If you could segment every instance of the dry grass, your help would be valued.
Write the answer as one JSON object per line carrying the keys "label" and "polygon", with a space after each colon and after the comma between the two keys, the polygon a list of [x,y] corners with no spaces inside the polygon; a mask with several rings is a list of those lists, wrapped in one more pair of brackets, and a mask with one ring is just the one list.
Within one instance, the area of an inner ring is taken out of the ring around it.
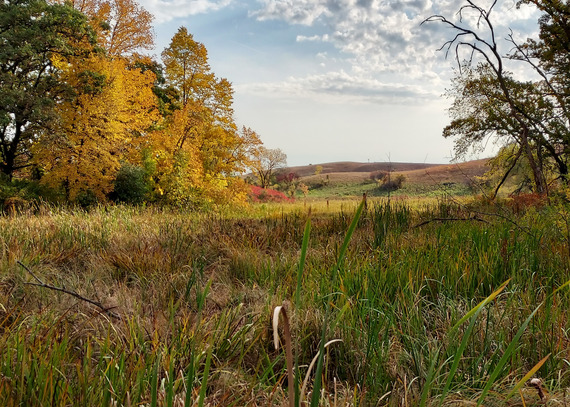
{"label": "dry grass", "polygon": [[[328,337],[343,340],[327,349],[321,405],[358,405],[417,406],[431,363],[438,367],[427,406],[436,405],[460,337],[449,336],[450,327],[505,280],[513,278],[504,295],[499,296],[476,322],[444,405],[474,405],[488,375],[518,328],[539,302],[544,302],[484,405],[517,405],[538,405],[533,390],[525,388],[508,403],[503,399],[517,381],[546,354],[552,354],[540,374],[548,391],[548,405],[563,405],[567,401],[570,320],[567,315],[570,298],[564,290],[549,298],[554,288],[570,279],[567,241],[557,232],[559,213],[546,208],[513,214],[520,228],[500,218],[487,217],[488,223],[431,223],[416,229],[412,226],[429,217],[469,217],[469,209],[441,201],[436,207],[420,200],[413,209],[399,202],[371,204],[360,220],[340,264],[337,259],[358,202],[345,202],[258,206],[249,213],[205,214],[130,208],[100,208],[90,213],[57,211],[43,215],[0,218],[0,405],[129,405],[179,405],[187,398],[203,405],[287,405],[287,359],[272,345],[271,310],[296,295],[298,266],[305,223],[311,211],[312,226],[298,304],[290,310],[291,334],[298,342],[294,349],[303,375],[318,350],[327,307],[331,306]],[[69,295],[29,285],[33,278],[15,263],[20,259],[43,281],[93,299],[112,309],[121,318],[114,318]],[[330,272],[339,264],[336,283]]]}
{"label": "dry grass", "polygon": [[486,164],[488,160],[482,159],[461,163],[435,166],[425,169],[420,169],[409,171],[397,171],[395,175],[401,174],[405,175],[408,182],[421,185],[428,185],[450,183],[463,184],[467,184],[484,174],[489,169]]}
{"label": "dry grass", "polygon": [[449,183],[466,184],[485,173],[488,169],[487,164],[488,159],[481,159],[455,164],[426,164],[404,163],[365,163],[343,162],[320,164],[324,168],[320,174],[315,175],[316,165],[301,167],[292,167],[285,170],[297,173],[303,182],[311,184],[327,181],[332,184],[361,183],[368,180],[371,172],[379,170],[391,171],[395,177],[400,174],[404,175],[409,182],[419,185],[429,185]]}

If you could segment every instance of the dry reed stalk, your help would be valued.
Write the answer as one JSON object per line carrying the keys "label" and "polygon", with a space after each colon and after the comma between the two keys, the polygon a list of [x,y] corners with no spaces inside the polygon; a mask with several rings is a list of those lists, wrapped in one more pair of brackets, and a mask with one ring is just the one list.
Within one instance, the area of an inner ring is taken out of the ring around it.
{"label": "dry reed stalk", "polygon": [[273,322],[274,344],[276,350],[279,350],[279,332],[278,334],[279,319],[280,313],[283,317],[283,325],[285,345],[287,370],[288,374],[288,385],[289,407],[295,407],[295,385],[293,373],[293,365],[292,342],[289,320],[286,309],[287,309],[287,302],[284,300],[283,305],[275,307],[273,315]]}
{"label": "dry reed stalk", "polygon": [[[318,360],[320,353],[319,351],[312,360],[310,364],[304,379],[300,395],[300,403],[302,403],[304,396],[304,395],[308,382],[311,372],[314,366]],[[324,344],[324,349],[325,349],[330,345],[337,342],[342,342],[342,339],[334,339]]]}

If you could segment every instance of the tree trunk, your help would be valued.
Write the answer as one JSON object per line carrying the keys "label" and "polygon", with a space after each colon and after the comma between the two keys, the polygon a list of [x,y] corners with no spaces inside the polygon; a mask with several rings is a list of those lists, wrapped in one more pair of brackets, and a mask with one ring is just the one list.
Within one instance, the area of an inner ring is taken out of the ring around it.
{"label": "tree trunk", "polygon": [[527,157],[532,172],[535,186],[535,192],[542,195],[548,193],[547,187],[544,175],[536,161],[533,154],[532,149],[529,143],[528,138],[528,127],[523,126],[520,139],[521,144],[521,148],[523,148]]}

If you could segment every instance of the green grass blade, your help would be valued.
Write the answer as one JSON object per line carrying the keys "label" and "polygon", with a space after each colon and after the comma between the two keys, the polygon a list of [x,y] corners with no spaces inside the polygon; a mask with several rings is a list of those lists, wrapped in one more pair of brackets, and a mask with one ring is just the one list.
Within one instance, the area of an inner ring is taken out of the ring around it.
{"label": "green grass blade", "polygon": [[[295,295],[295,310],[297,310],[300,305],[300,295],[301,291],[302,281],[303,274],[308,247],[310,235],[311,227],[311,221],[309,217],[305,225],[302,243],[301,252],[297,276],[297,283]],[[294,402],[295,406],[299,406],[300,400],[300,394],[299,390],[300,380],[300,373],[298,365],[298,354],[296,351],[295,356],[294,367],[295,371],[294,382],[294,387],[295,397]]]}
{"label": "green grass blade", "polygon": [[152,373],[151,382],[151,407],[157,407],[158,405],[158,382],[159,368],[161,359],[161,355],[158,351],[156,358],[155,365]]}
{"label": "green grass blade", "polygon": [[506,281],[496,290],[474,307],[451,328],[450,333],[452,333],[468,319],[471,318],[471,321],[463,336],[462,341],[456,353],[441,396],[439,406],[441,406],[450,388],[454,376],[466,347],[468,340],[471,335],[473,329],[478,315],[483,310],[484,306],[496,298],[498,294],[502,292],[510,281],[510,279]]}
{"label": "green grass blade", "polygon": [[[331,306],[331,302],[328,302],[322,333],[319,351],[319,357],[315,374],[315,378],[311,402],[311,407],[318,407],[320,397],[321,383],[321,378],[323,366],[325,340],[328,327],[328,323]],[[332,287],[335,289],[337,273],[341,266],[351,238],[357,226],[364,208],[366,201],[363,199],[357,209],[348,230],[338,255],[336,267],[334,268],[332,277],[333,283]]]}
{"label": "green grass blade", "polygon": [[166,384],[165,392],[166,394],[166,406],[169,407],[173,407],[174,401],[174,383],[175,379],[174,374],[174,361],[172,357],[170,359],[168,373],[168,381]]}
{"label": "green grass blade", "polygon": [[208,351],[205,363],[204,373],[203,374],[201,387],[199,397],[198,403],[198,407],[203,407],[206,394],[208,380],[209,376],[209,372],[211,363],[213,348],[213,340],[211,344],[210,342],[210,347]]}
{"label": "green grass blade", "polygon": [[[337,263],[336,268],[337,270],[341,268],[342,263],[351,238],[357,226],[364,208],[366,201],[362,200],[358,207],[356,211],[353,219],[346,234],[342,245],[338,255]],[[336,274],[336,269],[335,273]]]}
{"label": "green grass blade", "polygon": [[185,379],[186,381],[186,390],[185,401],[184,406],[188,406],[188,407],[192,405],[192,397],[193,385],[195,373],[194,353],[193,344],[190,353],[190,362],[188,367],[188,371]]}
{"label": "green grass blade", "polygon": [[421,396],[419,407],[425,407],[433,382],[437,370],[435,366],[438,360],[440,350],[438,349],[435,354],[430,365],[424,386]]}
{"label": "green grass blade", "polygon": [[308,248],[309,239],[311,228],[311,221],[309,217],[306,223],[304,231],[300,258],[297,276],[297,285],[295,295],[295,308],[299,307],[302,279],[303,272],[305,264],[306,256]]}
{"label": "green grass blade", "polygon": [[475,325],[476,320],[483,307],[478,305],[474,308],[476,312],[470,313],[472,316],[471,321],[467,329],[464,334],[460,345],[458,349],[455,354],[452,366],[449,373],[440,399],[439,406],[441,406],[446,396],[449,391],[452,381],[458,367],[463,354],[467,346],[468,341],[471,334]]}
{"label": "green grass blade", "polygon": [[541,360],[522,378],[515,386],[508,395],[507,394],[506,400],[510,399],[524,384],[536,373],[548,359],[551,355],[549,354]]}
{"label": "green grass blade", "polygon": [[455,324],[451,329],[451,331],[454,331],[467,320],[481,309],[487,304],[497,297],[496,296],[502,292],[510,281],[511,279],[506,280],[501,286],[472,309]]}
{"label": "green grass blade", "polygon": [[477,406],[480,406],[494,382],[513,352],[516,348],[519,340],[532,318],[540,308],[542,304],[541,304],[530,314],[521,326],[505,351],[505,352],[490,376],[486,384],[478,401]]}
{"label": "green grass blade", "polygon": [[570,285],[570,280],[569,280],[563,284],[555,290],[554,290],[553,294],[554,294],[561,290],[567,286]]}

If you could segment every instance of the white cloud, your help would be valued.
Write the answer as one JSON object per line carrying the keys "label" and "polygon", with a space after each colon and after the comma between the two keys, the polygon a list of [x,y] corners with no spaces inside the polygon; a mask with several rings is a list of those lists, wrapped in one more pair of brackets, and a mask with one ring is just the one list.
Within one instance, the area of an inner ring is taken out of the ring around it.
{"label": "white cloud", "polygon": [[428,100],[433,100],[439,96],[436,92],[428,90],[419,84],[391,83],[372,78],[367,78],[357,75],[352,75],[342,70],[337,72],[328,72],[324,74],[306,76],[302,78],[292,77],[285,81],[270,83],[261,83],[242,85],[237,85],[236,91],[251,94],[266,95],[273,95],[277,98],[299,98],[312,99],[320,103],[334,104],[339,103],[345,103],[349,100],[356,104],[361,103],[369,103],[386,105],[405,104],[421,104]]}
{"label": "white cloud", "polygon": [[[458,19],[457,11],[461,4],[454,0],[269,0],[262,0],[262,8],[249,14],[260,20],[281,20],[291,24],[313,25],[318,21],[329,29],[330,40],[338,49],[352,57],[351,63],[357,70],[371,72],[406,72],[417,77],[427,70],[441,71],[441,66],[443,55],[435,56],[435,50],[454,34],[441,24],[433,23],[421,25],[422,21],[433,14],[440,14],[453,19]],[[505,0],[498,5],[493,12],[493,18],[504,26],[515,19],[533,21],[536,26],[536,14],[530,7],[516,8],[514,0]],[[318,36],[310,37],[299,35],[297,42],[318,40]],[[464,12],[464,22],[472,22],[473,13]],[[504,31],[504,27],[498,27],[499,32]],[[489,0],[481,2],[491,4]],[[447,65],[444,70],[449,70]]]}
{"label": "white cloud", "polygon": [[272,20],[283,20],[293,24],[311,25],[322,16],[333,16],[326,4],[321,0],[316,1],[310,0],[262,0],[263,6],[261,9],[250,13],[250,15],[261,21]]}
{"label": "white cloud", "polygon": [[193,15],[206,13],[219,10],[231,4],[232,0],[139,0],[139,3],[148,11],[154,15],[157,23],[162,23],[167,22],[175,18],[181,18]]}
{"label": "white cloud", "polygon": [[[422,83],[428,94],[440,93],[448,82],[454,60],[444,61],[445,54],[436,50],[454,35],[452,30],[440,23],[421,23],[428,17],[435,14],[443,15],[458,23],[476,25],[473,13],[465,9],[461,20],[457,11],[465,2],[450,0],[261,0],[261,8],[249,14],[262,21],[281,20],[293,25],[315,26],[318,22],[320,32],[324,26],[328,33],[326,39],[345,55],[350,66],[351,83],[359,82],[361,86],[349,86],[343,78],[344,73],[338,73],[329,86],[315,86],[315,76],[295,80],[289,85],[293,88],[302,84],[309,87],[312,92],[356,94],[365,95],[363,85],[372,86],[375,90],[368,92],[371,99],[386,100],[389,89],[393,98],[408,101],[410,93],[393,84],[378,86],[383,81],[382,76],[388,75],[399,83]],[[496,25],[499,40],[503,40],[508,33],[507,26],[514,21],[524,31],[536,26],[537,14],[533,8],[525,6],[517,10],[514,0],[499,1],[491,16]],[[314,42],[323,41],[325,36],[315,36],[297,35],[296,42]],[[492,4],[492,0],[484,0],[478,3],[486,7]],[[441,89],[439,93],[433,91],[437,87]],[[504,47],[509,46],[503,41]]]}
{"label": "white cloud", "polygon": [[327,35],[324,36],[316,35],[311,36],[297,35],[296,40],[296,42],[325,42],[329,39]]}

